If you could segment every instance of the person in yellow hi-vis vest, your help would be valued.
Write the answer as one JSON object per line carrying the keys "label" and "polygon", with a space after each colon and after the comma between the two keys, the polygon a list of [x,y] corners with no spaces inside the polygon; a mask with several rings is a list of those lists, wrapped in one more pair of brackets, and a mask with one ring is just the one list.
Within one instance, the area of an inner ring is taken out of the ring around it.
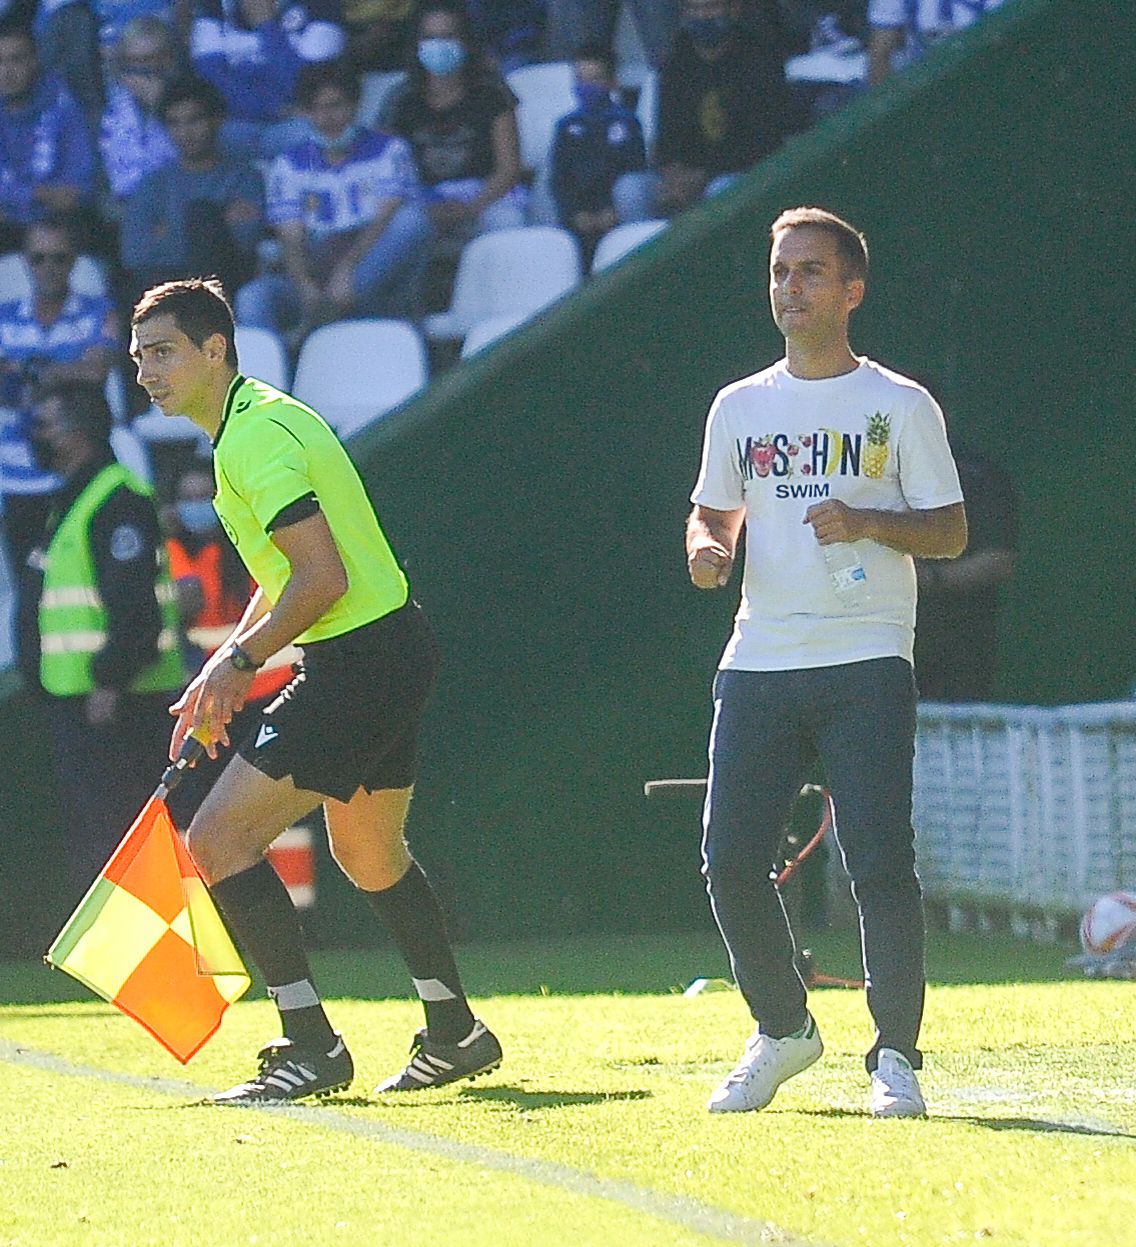
{"label": "person in yellow hi-vis vest", "polygon": [[87,381],[66,381],[44,388],[35,405],[31,439],[38,459],[63,478],[44,535],[23,572],[19,628],[20,666],[27,681],[43,693],[54,754],[58,794],[69,843],[69,873],[77,887],[88,887],[142,804],[164,762],[164,741],[170,696],[187,678],[178,648],[176,608],[154,501],[149,487],[116,462],[109,441],[113,420],[101,388]]}

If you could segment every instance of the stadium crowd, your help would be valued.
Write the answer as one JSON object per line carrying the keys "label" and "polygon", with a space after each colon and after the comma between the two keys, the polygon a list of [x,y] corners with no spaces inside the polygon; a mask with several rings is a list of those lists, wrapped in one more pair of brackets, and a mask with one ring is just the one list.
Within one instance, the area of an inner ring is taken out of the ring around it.
{"label": "stadium crowd", "polygon": [[[115,420],[114,451],[168,503],[179,474],[209,449],[189,429],[178,443],[133,382],[126,356],[125,316],[142,290],[162,280],[203,273],[219,274],[234,301],[239,327],[279,346],[279,382],[302,389],[296,365],[316,330],[357,318],[400,319],[425,341],[421,379],[467,353],[480,327],[444,312],[460,285],[465,252],[499,230],[526,230],[545,288],[526,294],[529,277],[507,280],[520,306],[493,309],[489,341],[701,200],[718,193],[814,119],[1000,0],[635,0],[626,4],[551,0],[0,0],[0,493],[9,570],[14,579],[39,535],[59,479],[36,460],[29,433],[38,390],[63,381],[91,381],[104,388]],[[554,267],[536,244],[550,237],[568,252],[559,287],[546,286]],[[412,380],[403,394],[336,426],[345,435],[416,388]]]}

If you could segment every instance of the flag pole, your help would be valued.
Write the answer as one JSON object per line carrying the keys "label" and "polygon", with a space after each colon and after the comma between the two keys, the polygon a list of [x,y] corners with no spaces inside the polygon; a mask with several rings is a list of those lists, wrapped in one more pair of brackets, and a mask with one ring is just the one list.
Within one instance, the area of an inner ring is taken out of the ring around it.
{"label": "flag pole", "polygon": [[205,750],[205,744],[195,736],[190,735],[184,741],[175,760],[164,771],[159,784],[150,798],[164,801],[169,794],[181,781],[186,770],[195,765]]}

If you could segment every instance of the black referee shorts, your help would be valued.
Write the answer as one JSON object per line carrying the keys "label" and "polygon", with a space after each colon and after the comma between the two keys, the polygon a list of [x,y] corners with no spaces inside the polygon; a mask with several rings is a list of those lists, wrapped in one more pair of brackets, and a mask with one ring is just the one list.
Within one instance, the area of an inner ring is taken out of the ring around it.
{"label": "black referee shorts", "polygon": [[439,650],[426,617],[417,604],[411,601],[393,613],[333,639],[307,644],[295,678],[265,710],[237,751],[245,760],[272,779],[291,777],[296,787],[348,802],[361,786],[369,791],[410,787],[416,778],[418,740],[423,713],[434,685],[439,664]]}

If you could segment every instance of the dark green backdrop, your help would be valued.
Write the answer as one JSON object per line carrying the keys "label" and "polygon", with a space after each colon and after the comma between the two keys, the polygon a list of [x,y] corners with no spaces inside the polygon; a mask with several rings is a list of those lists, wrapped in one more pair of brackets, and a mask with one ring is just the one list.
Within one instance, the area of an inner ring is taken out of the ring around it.
{"label": "dark green backdrop", "polygon": [[[652,776],[703,773],[708,687],[737,593],[697,594],[686,580],[681,537],[706,408],[718,386],[767,364],[780,352],[763,291],[768,224],[782,207],[816,202],[848,216],[869,235],[874,281],[853,329],[856,348],[929,382],[947,407],[955,439],[976,443],[1011,469],[1024,495],[1020,568],[1007,599],[1000,695],[1013,702],[1063,702],[1117,697],[1136,676],[1129,618],[1135,580],[1127,557],[1136,433],[1129,418],[1132,158],[1133,11],[1104,0],[1015,0],[912,72],[851,106],[762,166],[739,191],[684,218],[619,270],[605,274],[531,328],[435,384],[425,396],[354,443],[388,529],[440,634],[448,661],[430,722],[411,839],[438,879],[460,935],[529,934],[602,927],[646,930],[708,921],[697,870],[698,806],[693,797],[644,802],[641,783]],[[4,854],[6,927],[40,935],[52,902],[16,919],[7,876],[49,853],[51,817],[33,791],[46,781],[26,749],[0,803],[0,834],[24,847]],[[336,899],[313,924],[322,940],[351,940],[371,929],[347,890],[326,877],[324,895]],[[6,734],[19,730],[20,700],[4,708]]]}

